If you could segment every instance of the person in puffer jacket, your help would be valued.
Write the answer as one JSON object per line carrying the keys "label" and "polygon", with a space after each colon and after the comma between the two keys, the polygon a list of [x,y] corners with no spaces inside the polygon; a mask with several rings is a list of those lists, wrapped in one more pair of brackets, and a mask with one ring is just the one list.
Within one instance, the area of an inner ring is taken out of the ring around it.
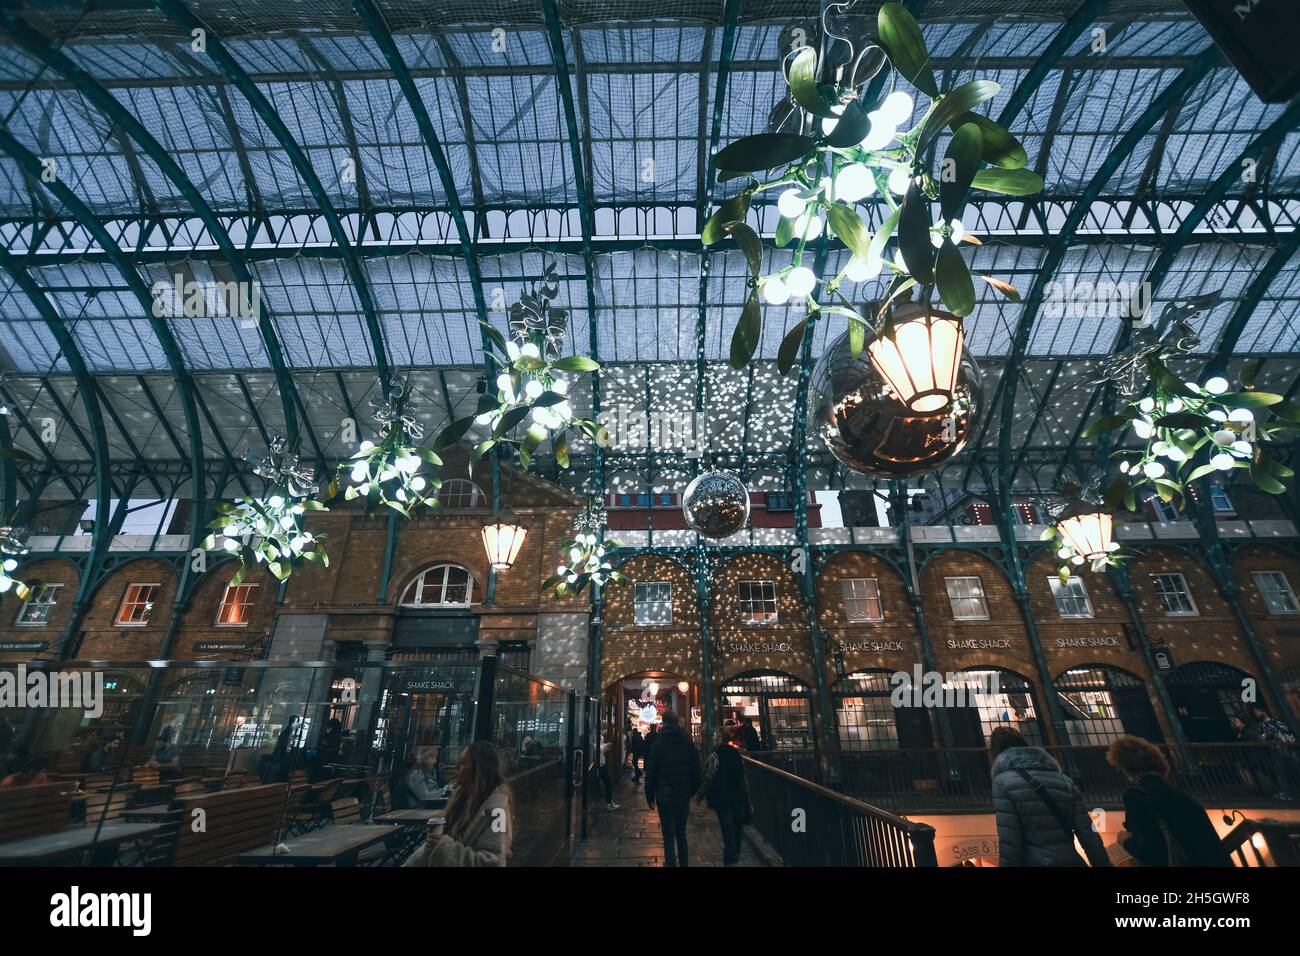
{"label": "person in puffer jacket", "polygon": [[1076,834],[1092,866],[1110,866],[1109,860],[1099,835],[1095,832],[1078,788],[1046,751],[1030,745],[1020,733],[1008,727],[998,727],[991,734],[989,743],[992,765],[992,792],[1000,850],[999,866],[1083,866],[1084,862],[1075,848]]}
{"label": "person in puffer jacket", "polygon": [[665,867],[688,866],[687,824],[690,800],[699,790],[702,776],[699,755],[691,741],[680,726],[678,717],[673,711],[664,711],[662,718],[662,730],[647,753],[644,795],[649,807],[658,811],[665,849]]}

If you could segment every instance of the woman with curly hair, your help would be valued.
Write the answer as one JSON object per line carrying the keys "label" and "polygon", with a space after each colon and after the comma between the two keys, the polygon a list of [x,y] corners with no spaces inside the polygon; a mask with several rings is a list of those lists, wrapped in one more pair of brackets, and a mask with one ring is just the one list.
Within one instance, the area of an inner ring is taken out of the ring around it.
{"label": "woman with curly hair", "polygon": [[1224,867],[1232,863],[1204,809],[1198,802],[1168,782],[1169,766],[1159,748],[1145,739],[1125,735],[1112,741],[1107,754],[1107,761],[1123,773],[1130,785],[1124,794],[1125,830],[1119,836],[1119,842],[1142,866]]}

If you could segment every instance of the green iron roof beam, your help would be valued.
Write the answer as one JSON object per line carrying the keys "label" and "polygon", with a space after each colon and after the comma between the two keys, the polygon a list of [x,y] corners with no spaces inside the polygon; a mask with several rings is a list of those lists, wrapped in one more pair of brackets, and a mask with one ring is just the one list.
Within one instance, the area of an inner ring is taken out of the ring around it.
{"label": "green iron roof beam", "polygon": [[234,378],[264,445],[269,449],[271,441],[271,437],[262,420],[250,391],[242,374],[234,373]]}
{"label": "green iron roof beam", "polygon": [[1043,300],[1045,289],[1065,256],[1074,232],[1085,217],[1094,197],[1099,196],[1112,176],[1165,113],[1179,104],[1214,66],[1222,62],[1222,53],[1211,44],[1185,69],[1158,94],[1111,149],[1090,181],[1080,202],[1073,207],[1047,250],[1025,304],[998,389],[1001,393],[1000,424],[998,439],[998,494],[1003,500],[1009,495],[1014,476],[1011,470],[1011,445],[1019,371],[1027,350],[1034,323]]}
{"label": "green iron roof beam", "polygon": [[[273,135],[314,198],[338,249],[366,322],[377,373],[385,396],[389,393],[391,375],[383,332],[365,273],[329,196],[307,157],[273,106],[225,46],[218,35],[180,0],[154,0],[159,10],[189,33],[200,29],[205,37],[206,54],[239,90],[253,111]],[[292,403],[286,396],[286,415],[291,416]]]}
{"label": "green iron roof beam", "polygon": [[1215,349],[1207,365],[1207,374],[1223,374],[1238,340],[1270,285],[1300,246],[1300,231],[1289,236],[1281,242],[1253,280],[1225,325]]}
{"label": "green iron roof beam", "polygon": [[[97,454],[92,441],[85,434],[75,420],[69,409],[62,399],[52,386],[47,377],[43,376],[41,380],[44,387],[60,416],[65,421],[80,444],[92,458]],[[79,383],[76,391],[80,392]]]}
{"label": "green iron roof beam", "polygon": [[[462,126],[465,136],[466,153],[469,169],[471,189],[475,210],[481,210],[487,206],[483,190],[481,170],[478,160],[477,137],[474,128],[473,118],[465,75],[460,71],[462,66],[442,31],[433,30],[433,38],[445,61],[452,70],[452,76],[457,92],[458,101],[462,116]],[[483,230],[481,224],[476,216],[476,231],[482,234]]]}
{"label": "green iron roof beam", "polygon": [[[106,394],[101,384],[99,377],[92,375],[93,381],[100,404],[111,420],[136,461],[144,463],[144,455],[135,443],[121,418]],[[163,489],[153,474],[147,474],[148,479],[158,494],[160,500],[170,497]]]}
{"label": "green iron roof beam", "polygon": [[[585,288],[587,302],[589,346],[594,360],[599,360],[597,304],[593,279],[596,269],[592,246],[595,229],[590,188],[582,153],[582,141],[579,131],[573,93],[563,41],[559,16],[555,0],[542,0],[547,36],[564,114],[576,195],[580,201],[579,211],[582,233],[582,252],[586,267]],[[595,445],[594,464],[596,494],[603,502],[605,489],[603,449],[598,441]],[[600,421],[601,413],[601,383],[599,371],[591,377],[592,420]],[[593,594],[599,601],[599,588],[594,588]]]}
{"label": "green iron roof beam", "polygon": [[[353,0],[354,7],[388,65],[411,111],[417,127],[434,164],[447,199],[449,212],[453,220],[468,273],[475,304],[480,320],[487,323],[488,316],[478,258],[459,197],[456,184],[439,137],[407,66],[380,11],[373,0]],[[490,357],[491,342],[484,330],[480,328],[485,367],[490,382],[495,376],[495,364]],[[387,378],[386,368],[380,378]],[[385,380],[385,396],[388,387]]]}
{"label": "green iron roof beam", "polygon": [[[0,415],[0,452],[10,453],[0,456],[0,476],[3,493],[0,497],[0,523],[9,524],[17,509],[19,477],[16,460],[11,456],[15,448],[13,443],[7,415]],[[27,487],[30,495],[31,487],[24,479],[22,483]]]}
{"label": "green iron roof beam", "polygon": [[0,383],[0,398],[12,406],[18,418],[18,424],[32,439],[36,447],[40,449],[46,467],[51,473],[56,474],[63,483],[74,496],[79,496],[80,489],[71,484],[45,442],[31,424],[30,421],[13,394]]}
{"label": "green iron roof beam", "polygon": [[1029,429],[1025,432],[1025,440],[1012,467],[1011,474],[1013,478],[1018,473],[1034,434],[1048,408],[1051,395],[1055,385],[1064,365],[1064,361],[1057,361],[1051,373],[1042,398],[1032,417]]}
{"label": "green iron roof beam", "polygon": [[[28,26],[11,10],[0,11],[0,26],[30,55],[46,66],[64,76],[119,129],[137,143],[165,176],[173,183],[198,216],[228,262],[238,281],[251,287],[255,280],[221,220],[185,172],[163,146],[121,102],[42,34]],[[258,328],[282,394],[286,425],[291,438],[296,434],[296,420],[292,403],[294,385],[286,367],[277,334],[267,315],[258,316]]]}
{"label": "green iron roof beam", "polygon": [[[716,177],[715,155],[718,150],[723,120],[727,84],[736,45],[736,37],[742,5],[741,0],[726,0],[724,11],[724,27],[718,62],[712,121],[708,142],[707,167],[698,201],[697,223],[701,231],[709,213]],[[706,343],[707,293],[712,251],[696,242],[694,246],[700,254],[699,304],[696,332],[697,348],[695,410],[698,414],[703,412],[707,374]]]}
{"label": "green iron roof beam", "polygon": [[[14,256],[7,251],[0,249],[0,264],[29,299],[56,340],[76,381],[92,438],[88,448],[95,462],[95,515],[91,546],[91,555],[87,569],[81,574],[78,589],[78,603],[88,597],[95,583],[93,571],[98,568],[107,554],[110,541],[110,509],[114,496],[111,480],[111,458],[102,411],[97,400],[94,382],[72,335],[45,292]],[[47,382],[46,387],[71,424],[72,419]]]}

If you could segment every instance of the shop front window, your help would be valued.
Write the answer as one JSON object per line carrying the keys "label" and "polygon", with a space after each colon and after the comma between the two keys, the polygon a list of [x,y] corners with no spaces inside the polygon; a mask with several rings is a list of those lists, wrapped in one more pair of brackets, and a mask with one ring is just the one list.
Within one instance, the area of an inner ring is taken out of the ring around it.
{"label": "shop front window", "polygon": [[155,601],[161,589],[161,585],[156,583],[131,583],[127,588],[115,619],[115,623],[120,626],[141,626],[147,624],[154,608]]}
{"label": "shop front window", "polygon": [[58,594],[63,585],[57,584],[50,584],[33,589],[30,596],[21,609],[15,623],[22,626],[43,626],[47,625],[58,599]]}

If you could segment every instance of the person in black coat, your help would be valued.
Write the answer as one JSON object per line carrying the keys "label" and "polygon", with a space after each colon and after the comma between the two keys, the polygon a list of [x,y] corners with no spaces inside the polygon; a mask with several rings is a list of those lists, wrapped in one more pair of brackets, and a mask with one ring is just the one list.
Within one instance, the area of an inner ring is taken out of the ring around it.
{"label": "person in black coat", "polygon": [[718,733],[718,744],[705,762],[702,787],[696,801],[703,800],[716,813],[722,834],[724,851],[724,865],[731,866],[739,863],[744,826],[750,818],[750,803],[745,766],[737,742],[738,732],[735,727],[728,727]]}
{"label": "person in black coat", "polygon": [[763,749],[761,740],[751,717],[745,716],[738,727],[738,741],[747,753],[755,753]]}
{"label": "person in black coat", "polygon": [[1194,799],[1168,783],[1169,766],[1160,750],[1153,744],[1141,738],[1126,735],[1111,742],[1106,759],[1124,774],[1130,785],[1124,794],[1125,832],[1120,834],[1119,842],[1142,866],[1224,867],[1233,865],[1204,808]]}
{"label": "person in black coat", "polygon": [[634,728],[628,736],[627,745],[633,773],[634,783],[639,783],[642,775],[641,760],[646,748],[645,741],[638,729]]}
{"label": "person in black coat", "polygon": [[648,806],[658,811],[664,842],[666,867],[689,865],[686,829],[690,800],[700,789],[701,771],[699,756],[693,744],[680,727],[677,714],[667,710],[663,714],[662,731],[656,736],[653,731],[648,737],[658,737],[646,751],[645,794]]}

